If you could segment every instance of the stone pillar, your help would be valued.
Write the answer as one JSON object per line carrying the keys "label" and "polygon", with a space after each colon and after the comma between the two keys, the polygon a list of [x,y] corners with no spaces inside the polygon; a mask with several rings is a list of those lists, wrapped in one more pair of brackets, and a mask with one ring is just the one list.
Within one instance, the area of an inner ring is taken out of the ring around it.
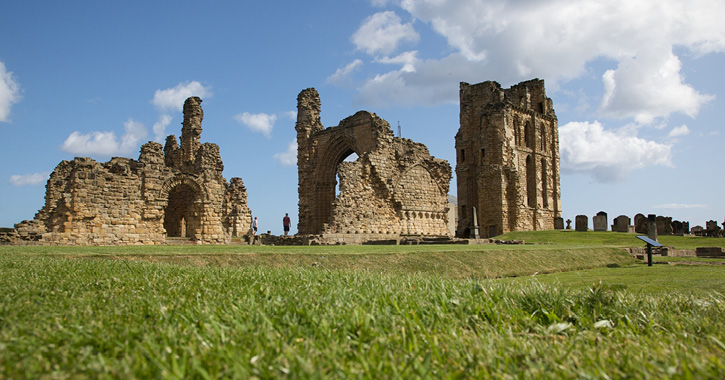
{"label": "stone pillar", "polygon": [[471,217],[472,222],[470,234],[469,236],[474,239],[478,239],[480,238],[479,229],[477,218],[477,211],[475,207],[472,207],[472,219]]}
{"label": "stone pillar", "polygon": [[585,215],[577,215],[575,219],[575,230],[578,232],[586,232],[588,229],[588,217]]}
{"label": "stone pillar", "polygon": [[195,159],[196,153],[200,146],[200,137],[202,130],[203,111],[200,105],[202,101],[199,97],[190,97],[186,99],[183,107],[184,119],[182,125],[181,145],[180,148],[183,162],[193,162]]}
{"label": "stone pillar", "polygon": [[648,221],[647,228],[648,237],[653,240],[657,242],[657,232],[656,215],[654,214],[648,214],[647,221]]}

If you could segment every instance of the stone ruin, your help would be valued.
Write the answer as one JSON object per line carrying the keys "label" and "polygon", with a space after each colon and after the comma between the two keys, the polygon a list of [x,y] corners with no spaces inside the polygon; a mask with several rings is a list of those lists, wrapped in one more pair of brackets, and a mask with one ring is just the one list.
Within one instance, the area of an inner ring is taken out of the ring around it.
{"label": "stone ruin", "polygon": [[240,178],[233,178],[228,183],[222,175],[223,165],[217,144],[200,142],[202,115],[201,98],[191,97],[185,100],[183,109],[184,115],[180,145],[175,135],[167,136],[165,147],[155,142],[149,142],[141,146],[139,160],[114,157],[108,162],[100,163],[86,157],[78,157],[71,161],[62,161],[51,174],[46,186],[45,206],[39,210],[34,219],[16,224],[14,230],[4,235],[5,242],[15,244],[106,245],[149,244],[162,244],[171,236],[192,240],[198,243],[226,243],[233,237],[247,234],[251,224],[251,212],[248,208],[246,190]]}
{"label": "stone ruin", "polygon": [[[341,121],[338,126],[325,128],[320,120],[321,104],[318,92],[312,87],[299,92],[296,126],[298,149],[299,234],[321,235],[323,243],[356,243],[386,239],[399,239],[406,236],[449,236],[448,203],[447,195],[451,176],[451,168],[447,161],[432,157],[424,145],[407,139],[395,137],[388,123],[373,113],[361,111]],[[354,152],[358,157],[356,161],[343,161]],[[339,194],[336,194],[337,177],[339,180]]]}
{"label": "stone ruin", "polygon": [[[546,96],[543,80],[533,79],[504,90],[498,82],[490,81],[477,84],[460,83],[460,127],[455,137],[457,158],[456,169],[459,206],[459,222],[457,237],[469,237],[473,221],[477,219],[482,237],[490,237],[511,231],[554,230],[556,218],[561,217],[560,191],[558,123],[551,99]],[[471,214],[474,207],[478,211],[475,219]]]}

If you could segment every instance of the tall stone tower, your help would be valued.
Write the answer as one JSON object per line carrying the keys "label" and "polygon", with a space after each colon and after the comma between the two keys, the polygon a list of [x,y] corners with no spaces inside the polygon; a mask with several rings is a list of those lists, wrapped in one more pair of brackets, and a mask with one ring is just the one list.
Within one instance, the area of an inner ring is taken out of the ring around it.
{"label": "tall stone tower", "polygon": [[202,130],[203,111],[201,107],[202,100],[198,97],[189,97],[184,101],[183,109],[184,119],[182,123],[182,134],[180,139],[181,143],[181,154],[183,162],[189,162],[194,161],[196,153],[201,145],[200,141],[200,137]]}
{"label": "tall stone tower", "polygon": [[[457,237],[473,237],[475,221],[482,237],[490,237],[516,230],[541,230],[554,229],[554,219],[561,216],[560,192],[558,122],[553,107],[552,100],[546,96],[543,80],[533,79],[513,86],[509,89],[502,89],[499,83],[492,81],[471,85],[464,82],[460,83],[460,128],[455,137],[459,219]],[[476,214],[473,218],[474,207]]]}

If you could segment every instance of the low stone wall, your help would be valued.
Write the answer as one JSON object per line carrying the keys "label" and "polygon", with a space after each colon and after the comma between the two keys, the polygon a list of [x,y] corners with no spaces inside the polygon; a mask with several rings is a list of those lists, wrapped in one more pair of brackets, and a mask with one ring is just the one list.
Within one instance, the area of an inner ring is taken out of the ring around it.
{"label": "low stone wall", "polygon": [[725,252],[722,247],[698,247],[696,250],[696,256],[699,257],[710,257],[725,258]]}

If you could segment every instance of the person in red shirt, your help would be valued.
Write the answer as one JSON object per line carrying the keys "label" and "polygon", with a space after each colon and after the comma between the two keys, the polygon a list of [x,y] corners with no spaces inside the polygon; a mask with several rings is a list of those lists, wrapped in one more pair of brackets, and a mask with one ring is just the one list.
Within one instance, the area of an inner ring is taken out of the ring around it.
{"label": "person in red shirt", "polygon": [[284,235],[287,236],[289,232],[290,228],[290,219],[288,215],[288,213],[287,212],[283,218],[283,223]]}

